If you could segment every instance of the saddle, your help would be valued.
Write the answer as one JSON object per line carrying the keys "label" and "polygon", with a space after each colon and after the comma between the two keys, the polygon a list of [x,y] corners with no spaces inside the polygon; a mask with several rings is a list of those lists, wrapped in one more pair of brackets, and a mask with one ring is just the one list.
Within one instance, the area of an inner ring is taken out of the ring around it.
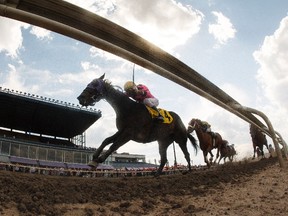
{"label": "saddle", "polygon": [[[159,108],[158,109],[159,113],[163,116],[164,120],[163,119],[163,123],[170,124],[173,120],[173,118],[169,112],[169,111]],[[152,108],[148,106],[146,106],[146,107],[150,114],[152,118],[153,120],[153,118],[157,118],[158,116],[158,115],[157,111]]]}

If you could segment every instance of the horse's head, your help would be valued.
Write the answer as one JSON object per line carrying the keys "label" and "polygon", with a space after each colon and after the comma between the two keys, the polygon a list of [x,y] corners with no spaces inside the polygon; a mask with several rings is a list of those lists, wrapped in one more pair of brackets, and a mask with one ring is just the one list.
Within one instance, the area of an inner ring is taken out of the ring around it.
{"label": "horse's head", "polygon": [[187,132],[190,133],[192,133],[197,127],[201,126],[201,120],[197,119],[195,119],[193,118],[188,124]]}
{"label": "horse's head", "polygon": [[82,106],[93,106],[97,102],[103,98],[103,93],[105,89],[104,83],[105,84],[104,78],[105,74],[102,75],[102,76],[97,79],[95,79],[87,85],[87,86],[77,98],[79,102]]}

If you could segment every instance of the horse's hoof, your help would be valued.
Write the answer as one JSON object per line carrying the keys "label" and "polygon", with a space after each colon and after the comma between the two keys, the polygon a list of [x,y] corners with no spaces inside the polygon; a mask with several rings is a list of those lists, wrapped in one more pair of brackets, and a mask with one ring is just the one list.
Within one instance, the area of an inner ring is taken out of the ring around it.
{"label": "horse's hoof", "polygon": [[91,168],[96,168],[98,165],[98,163],[94,161],[90,161],[88,164],[88,166],[93,167]]}

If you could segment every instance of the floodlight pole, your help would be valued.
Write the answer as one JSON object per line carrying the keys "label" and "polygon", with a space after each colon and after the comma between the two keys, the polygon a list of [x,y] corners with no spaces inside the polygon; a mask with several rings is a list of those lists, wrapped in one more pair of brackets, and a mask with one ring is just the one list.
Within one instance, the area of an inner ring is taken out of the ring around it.
{"label": "floodlight pole", "polygon": [[[283,159],[281,151],[277,141],[276,134],[272,125],[270,121],[266,115],[262,112],[255,109],[243,106],[239,104],[229,104],[235,109],[244,110],[248,112],[256,114],[263,118],[263,119],[266,123],[268,127],[270,134],[271,137],[273,141],[276,152],[279,162],[281,168],[285,168],[286,167],[284,162]],[[287,152],[285,152],[285,146],[284,149],[284,153],[287,159]],[[264,128],[260,128],[263,130],[267,133],[268,132],[263,129]],[[284,143],[286,142],[282,139],[284,142]],[[258,127],[257,124],[256,126]],[[280,138],[281,140],[281,135]]]}

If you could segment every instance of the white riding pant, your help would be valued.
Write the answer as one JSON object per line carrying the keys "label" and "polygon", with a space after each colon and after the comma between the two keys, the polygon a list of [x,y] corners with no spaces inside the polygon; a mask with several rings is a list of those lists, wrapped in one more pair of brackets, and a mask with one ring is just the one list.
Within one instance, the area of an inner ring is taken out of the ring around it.
{"label": "white riding pant", "polygon": [[150,107],[157,107],[159,104],[159,100],[156,98],[145,98],[143,101],[144,104]]}

